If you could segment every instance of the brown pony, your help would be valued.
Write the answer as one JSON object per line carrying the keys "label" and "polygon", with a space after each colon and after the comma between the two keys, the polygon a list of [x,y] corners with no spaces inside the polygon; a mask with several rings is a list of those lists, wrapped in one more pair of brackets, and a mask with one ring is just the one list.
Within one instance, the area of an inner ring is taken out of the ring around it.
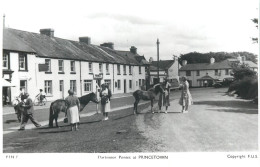
{"label": "brown pony", "polygon": [[151,102],[151,112],[153,112],[153,102],[158,93],[163,93],[164,91],[161,85],[159,84],[157,84],[155,85],[151,88],[146,91],[141,90],[137,90],[134,92],[133,93],[134,99],[135,97],[134,110],[134,114],[135,114],[139,113],[137,111],[137,107],[140,100],[147,100],[145,101],[150,100]]}
{"label": "brown pony", "polygon": [[[49,127],[53,127],[53,120],[55,120],[56,126],[57,127],[59,127],[57,122],[58,116],[60,112],[64,112],[66,116],[66,113],[68,105],[66,101],[62,99],[59,99],[51,103],[50,107],[49,122]],[[97,103],[98,103],[97,97],[95,93],[92,92],[92,93],[85,95],[81,97],[79,97],[80,105],[80,110],[81,112],[90,101]]]}

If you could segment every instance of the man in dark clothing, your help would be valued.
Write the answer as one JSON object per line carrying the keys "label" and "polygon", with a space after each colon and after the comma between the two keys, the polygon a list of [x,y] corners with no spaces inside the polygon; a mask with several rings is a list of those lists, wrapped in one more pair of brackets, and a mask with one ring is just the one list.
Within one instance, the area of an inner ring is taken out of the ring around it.
{"label": "man in dark clothing", "polygon": [[24,108],[23,116],[20,128],[19,130],[24,130],[25,128],[26,123],[27,124],[29,118],[31,120],[33,124],[37,127],[41,127],[41,125],[34,119],[33,115],[34,111],[32,99],[30,97],[29,99],[29,94],[27,93],[26,92],[24,96],[25,100],[24,98],[25,103],[21,106]]}

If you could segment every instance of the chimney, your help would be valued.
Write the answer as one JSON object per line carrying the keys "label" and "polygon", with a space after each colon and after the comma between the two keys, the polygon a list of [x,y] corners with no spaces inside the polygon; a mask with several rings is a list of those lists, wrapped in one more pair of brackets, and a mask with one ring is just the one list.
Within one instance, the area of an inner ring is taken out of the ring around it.
{"label": "chimney", "polygon": [[242,63],[243,62],[247,61],[246,60],[246,57],[245,56],[241,56]]}
{"label": "chimney", "polygon": [[91,43],[91,38],[89,37],[79,37],[79,42],[86,43],[84,44],[90,45]]}
{"label": "chimney", "polygon": [[111,49],[114,49],[114,43],[110,42],[105,42],[107,43],[100,44],[100,46],[107,47]]}
{"label": "chimney", "polygon": [[188,65],[187,64],[187,60],[183,60],[182,62],[182,66]]}
{"label": "chimney", "polygon": [[150,56],[149,62],[151,63],[153,60],[152,56],[151,58]]}
{"label": "chimney", "polygon": [[137,48],[135,46],[131,46],[130,51],[131,53],[136,54],[137,54]]}
{"label": "chimney", "polygon": [[54,37],[54,29],[48,28],[46,29],[40,29],[40,34],[49,36],[50,37]]}
{"label": "chimney", "polygon": [[215,63],[215,59],[213,58],[214,57],[210,58],[210,64],[211,64]]}

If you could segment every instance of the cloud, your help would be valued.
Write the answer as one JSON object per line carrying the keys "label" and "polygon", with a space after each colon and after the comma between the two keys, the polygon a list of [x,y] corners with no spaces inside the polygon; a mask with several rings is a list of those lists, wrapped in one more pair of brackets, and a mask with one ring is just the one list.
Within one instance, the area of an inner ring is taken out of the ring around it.
{"label": "cloud", "polygon": [[116,20],[122,22],[124,22],[125,21],[135,25],[161,25],[162,23],[161,21],[157,20],[152,20],[147,18],[139,17],[132,15],[127,15],[111,13],[97,13],[86,16],[86,17],[90,19],[104,19],[104,18]]}

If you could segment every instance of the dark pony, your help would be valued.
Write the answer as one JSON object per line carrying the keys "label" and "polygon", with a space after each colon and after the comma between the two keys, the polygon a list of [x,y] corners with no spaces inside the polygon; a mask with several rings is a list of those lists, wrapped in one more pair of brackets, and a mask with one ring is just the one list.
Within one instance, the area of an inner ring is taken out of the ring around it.
{"label": "dark pony", "polygon": [[137,107],[140,100],[146,100],[146,101],[150,100],[151,102],[151,112],[153,112],[153,102],[155,98],[155,96],[159,93],[163,93],[164,91],[161,85],[159,84],[157,84],[155,85],[151,88],[146,91],[141,90],[137,90],[134,92],[133,93],[134,99],[135,97],[134,110],[134,114],[135,114],[139,113],[137,111]]}
{"label": "dark pony", "polygon": [[[68,107],[68,105],[66,101],[62,99],[59,99],[51,103],[50,107],[49,122],[49,127],[53,127],[53,120],[55,120],[56,126],[57,128],[58,126],[58,121],[57,123],[59,113],[62,112],[64,112],[66,115],[66,111]],[[79,97],[80,105],[80,110],[81,112],[90,101],[97,103],[98,103],[97,97],[95,93],[93,91],[92,93],[85,95],[81,97]]]}

